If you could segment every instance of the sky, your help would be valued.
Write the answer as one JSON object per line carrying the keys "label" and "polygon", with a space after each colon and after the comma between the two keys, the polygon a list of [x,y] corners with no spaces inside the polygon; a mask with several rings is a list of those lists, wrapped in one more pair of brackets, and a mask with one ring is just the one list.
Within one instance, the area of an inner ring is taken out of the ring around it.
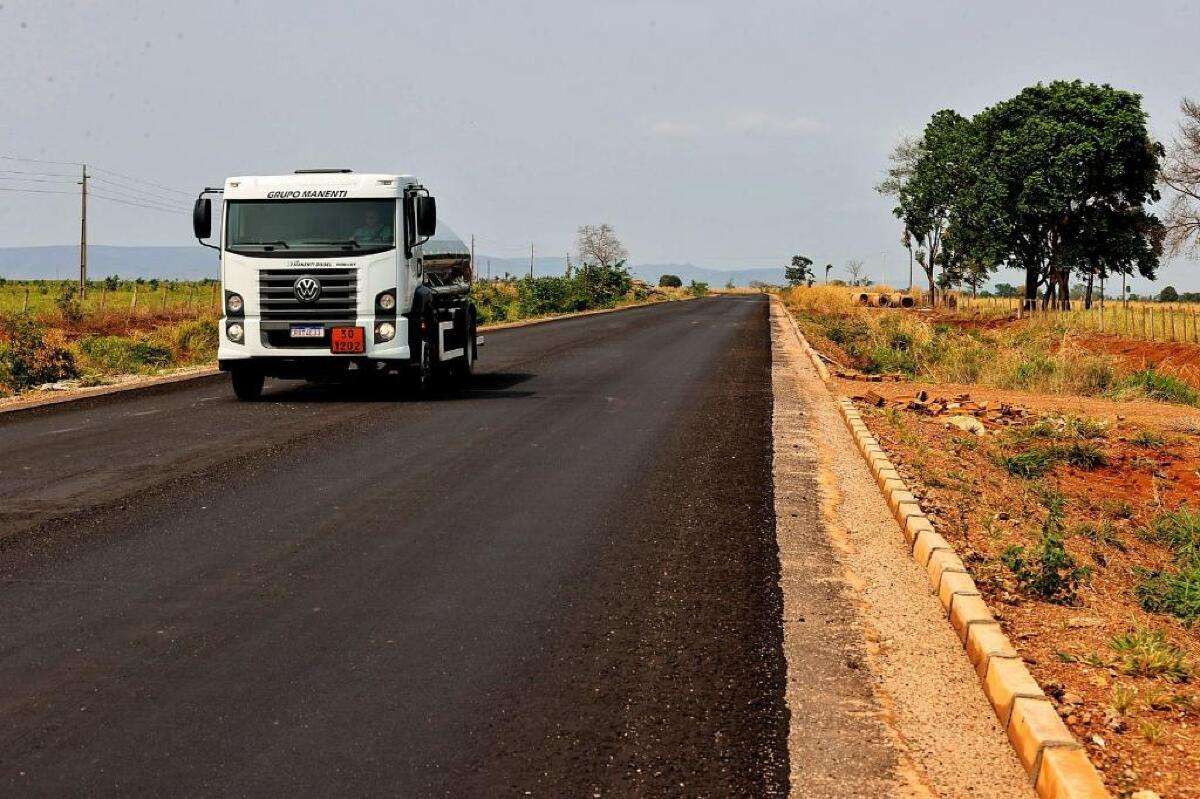
{"label": "sky", "polygon": [[[0,73],[0,155],[94,164],[99,198],[89,205],[89,239],[104,245],[190,245],[189,195],[230,175],[280,173],[313,166],[415,174],[438,196],[440,214],[488,255],[566,254],[579,224],[610,222],[638,263],[689,262],[706,267],[779,266],[799,252],[842,273],[849,259],[862,260],[871,279],[902,286],[908,281],[908,259],[890,203],[873,190],[899,137],[919,133],[932,112],[948,107],[969,115],[1038,81],[1079,78],[1140,92],[1156,138],[1171,139],[1182,96],[1200,97],[1200,63],[1192,47],[1200,10],[1194,0],[1007,2],[780,2],[640,1],[382,2],[35,2],[0,0],[0,39],[6,62]],[[78,242],[78,198],[71,194],[0,191],[0,247]],[[77,191],[61,174],[75,167],[0,159],[0,188]],[[1184,260],[1167,265],[1158,284],[1200,290],[1200,261]]]}

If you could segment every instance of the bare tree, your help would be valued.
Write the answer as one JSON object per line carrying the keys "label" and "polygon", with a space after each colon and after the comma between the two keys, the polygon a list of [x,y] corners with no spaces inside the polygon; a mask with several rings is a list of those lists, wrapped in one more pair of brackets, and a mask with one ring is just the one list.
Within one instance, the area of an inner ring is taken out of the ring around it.
{"label": "bare tree", "polygon": [[1166,155],[1161,174],[1162,182],[1175,192],[1165,212],[1166,243],[1172,252],[1177,254],[1190,250],[1200,250],[1200,102],[1186,98],[1180,103],[1184,118],[1180,125],[1179,133]]}
{"label": "bare tree", "polygon": [[876,191],[882,195],[899,199],[901,191],[908,182],[914,172],[921,153],[921,140],[913,137],[902,137],[893,150],[889,157],[892,164],[887,171],[887,177],[875,187]]}
{"label": "bare tree", "polygon": [[617,237],[612,227],[606,223],[598,225],[585,225],[578,228],[576,246],[579,260],[584,268],[598,267],[607,268],[612,267],[628,258],[628,252]]}
{"label": "bare tree", "polygon": [[856,286],[860,285],[860,280],[865,267],[864,262],[860,260],[850,260],[847,266],[847,270],[851,277],[851,285]]}

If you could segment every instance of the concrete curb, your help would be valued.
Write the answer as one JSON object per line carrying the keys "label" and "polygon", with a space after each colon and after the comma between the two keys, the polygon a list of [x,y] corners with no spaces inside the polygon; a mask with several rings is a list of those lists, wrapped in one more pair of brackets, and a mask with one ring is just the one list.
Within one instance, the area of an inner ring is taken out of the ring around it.
{"label": "concrete curb", "polygon": [[938,597],[981,682],[981,686],[1038,795],[1046,799],[1100,799],[1110,795],[1082,747],[1067,728],[988,608],[965,566],[950,544],[935,529],[850,400],[836,394],[826,365],[804,337],[783,302],[776,297],[797,338],[836,401],[837,408],[877,482],[918,563],[926,571],[931,589]]}
{"label": "concrete curb", "polygon": [[[73,390],[68,393],[14,401],[0,406],[0,414],[36,409],[126,392],[146,389],[209,377],[219,373],[217,367],[213,366],[180,374],[163,375],[131,380],[118,384]],[[691,300],[699,298],[690,296],[671,300],[666,300],[601,309],[481,326],[477,329],[482,333],[525,327],[574,318],[592,316]]]}

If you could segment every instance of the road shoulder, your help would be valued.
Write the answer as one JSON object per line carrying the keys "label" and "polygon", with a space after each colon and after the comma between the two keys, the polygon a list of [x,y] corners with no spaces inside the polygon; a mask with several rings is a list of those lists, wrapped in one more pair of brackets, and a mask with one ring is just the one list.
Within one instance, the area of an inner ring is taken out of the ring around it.
{"label": "road shoulder", "polygon": [[838,416],[833,401],[774,302],[771,319],[775,501],[784,598],[784,650],[788,666],[786,694],[791,716],[789,743],[793,796],[940,796],[1031,797],[1031,789],[936,599],[928,590],[925,576],[910,558],[886,504]]}

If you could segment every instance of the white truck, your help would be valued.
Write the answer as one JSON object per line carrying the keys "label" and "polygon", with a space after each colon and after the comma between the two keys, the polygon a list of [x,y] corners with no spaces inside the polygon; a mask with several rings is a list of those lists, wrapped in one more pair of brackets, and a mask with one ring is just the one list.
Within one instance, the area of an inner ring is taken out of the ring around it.
{"label": "white truck", "polygon": [[[476,310],[470,296],[471,254],[459,239],[437,222],[436,201],[414,177],[395,174],[359,174],[343,169],[313,169],[287,175],[230,177],[222,188],[207,188],[198,195],[193,211],[193,231],[201,244],[219,250],[223,306],[219,327],[218,365],[231,375],[234,392],[241,401],[260,398],[266,377],[314,379],[364,374],[400,378],[416,392],[426,392],[440,379],[468,380],[477,357]],[[213,237],[213,195],[223,195],[217,245],[205,241]]]}

